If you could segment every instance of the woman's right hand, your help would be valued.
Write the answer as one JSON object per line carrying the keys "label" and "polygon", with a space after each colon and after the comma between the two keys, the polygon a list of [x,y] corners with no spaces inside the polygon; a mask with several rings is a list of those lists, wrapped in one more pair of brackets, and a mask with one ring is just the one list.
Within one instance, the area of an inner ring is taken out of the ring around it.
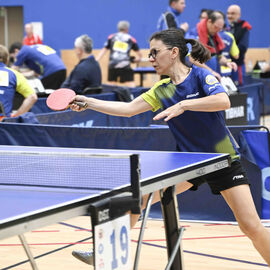
{"label": "woman's right hand", "polygon": [[86,110],[88,107],[88,98],[82,95],[76,95],[72,100],[70,103],[70,106],[71,110],[79,112]]}

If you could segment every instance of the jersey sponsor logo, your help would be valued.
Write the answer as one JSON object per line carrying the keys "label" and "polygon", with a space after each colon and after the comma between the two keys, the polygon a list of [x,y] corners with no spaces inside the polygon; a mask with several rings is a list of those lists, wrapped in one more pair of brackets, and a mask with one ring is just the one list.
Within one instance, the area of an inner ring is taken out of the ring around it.
{"label": "jersey sponsor logo", "polygon": [[237,175],[233,177],[233,180],[238,180],[244,178],[244,175],[240,174],[242,175]]}
{"label": "jersey sponsor logo", "polygon": [[190,94],[186,96],[186,98],[190,98],[195,97],[199,95],[199,92],[198,92],[194,94]]}
{"label": "jersey sponsor logo", "polygon": [[208,88],[209,91],[216,88],[219,84],[215,84],[215,85]]}
{"label": "jersey sponsor logo", "polygon": [[213,75],[207,75],[205,79],[205,80],[208,85],[212,85],[218,83],[218,82],[217,78]]}
{"label": "jersey sponsor logo", "polygon": [[9,73],[6,71],[0,71],[0,86],[7,86],[5,87],[9,86]]}

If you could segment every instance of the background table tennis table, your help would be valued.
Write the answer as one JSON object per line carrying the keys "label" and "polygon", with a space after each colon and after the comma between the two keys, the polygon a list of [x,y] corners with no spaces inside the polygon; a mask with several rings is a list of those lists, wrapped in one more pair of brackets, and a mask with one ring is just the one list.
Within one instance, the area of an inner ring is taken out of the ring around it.
{"label": "background table tennis table", "polygon": [[140,86],[143,87],[143,83],[144,77],[143,79],[144,74],[155,74],[156,72],[156,70],[151,66],[149,67],[137,67],[133,69],[133,70],[135,74],[139,74],[140,76]]}
{"label": "background table tennis table", "polygon": [[[17,185],[16,178],[12,184],[5,183],[5,179],[1,178],[0,185],[0,239],[2,239],[16,235],[22,235],[26,232],[78,216],[85,215],[89,215],[89,206],[94,203],[105,198],[113,197],[132,192],[131,187],[130,179],[126,179],[126,183],[118,183],[116,179],[111,179],[110,185],[106,188],[102,187],[102,179],[96,182],[94,188],[90,189],[73,188],[65,186],[51,187],[45,186],[38,180],[37,185]],[[172,187],[178,183],[195,178],[199,176],[205,175],[229,166],[230,159],[228,154],[189,153],[171,152],[141,151],[90,149],[74,148],[36,147],[12,146],[0,146],[0,158],[7,152],[12,154],[9,158],[8,154],[6,162],[11,161],[17,153],[32,154],[36,155],[38,164],[38,156],[44,154],[50,153],[73,154],[136,154],[139,158],[140,168],[140,177],[139,182],[141,195],[151,194],[156,191],[160,191],[168,187]],[[168,239],[169,250],[168,255],[171,255],[174,246],[178,236],[178,218],[176,200],[172,198],[171,203],[167,202],[164,208],[164,219],[167,230],[168,238],[172,231],[177,231],[175,239]],[[74,182],[78,181],[76,176],[81,167],[79,158],[70,170],[74,173]],[[17,173],[18,184],[20,182],[24,168],[19,166]],[[87,180],[91,181],[91,173],[86,165],[84,168]],[[168,269],[179,269],[180,257],[175,265]],[[1,162],[0,168],[3,173],[6,165]],[[64,170],[63,174],[55,176],[59,179],[65,176]],[[33,166],[33,178],[38,177],[35,173],[35,169]],[[113,176],[112,171],[107,171],[108,176]],[[43,172],[45,175],[50,173],[49,170]],[[47,159],[52,159],[49,154]],[[57,167],[57,156],[55,163]],[[170,197],[174,196],[173,192]]]}

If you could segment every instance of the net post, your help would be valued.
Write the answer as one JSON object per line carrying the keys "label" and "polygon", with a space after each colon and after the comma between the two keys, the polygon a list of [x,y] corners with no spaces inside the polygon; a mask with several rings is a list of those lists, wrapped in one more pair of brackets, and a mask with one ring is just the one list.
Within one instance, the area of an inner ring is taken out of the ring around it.
{"label": "net post", "polygon": [[134,154],[130,156],[130,169],[131,183],[131,187],[132,197],[134,202],[133,206],[131,210],[133,214],[140,214],[141,212],[141,194],[140,183],[141,173],[139,156],[138,154]]}

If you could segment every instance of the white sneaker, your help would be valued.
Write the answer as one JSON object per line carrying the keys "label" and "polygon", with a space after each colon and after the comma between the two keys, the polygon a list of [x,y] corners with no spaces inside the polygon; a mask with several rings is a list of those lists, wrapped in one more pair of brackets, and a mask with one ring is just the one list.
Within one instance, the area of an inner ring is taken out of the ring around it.
{"label": "white sneaker", "polygon": [[72,255],[76,258],[87,264],[92,265],[94,265],[94,255],[92,251],[89,252],[85,251],[72,251]]}

